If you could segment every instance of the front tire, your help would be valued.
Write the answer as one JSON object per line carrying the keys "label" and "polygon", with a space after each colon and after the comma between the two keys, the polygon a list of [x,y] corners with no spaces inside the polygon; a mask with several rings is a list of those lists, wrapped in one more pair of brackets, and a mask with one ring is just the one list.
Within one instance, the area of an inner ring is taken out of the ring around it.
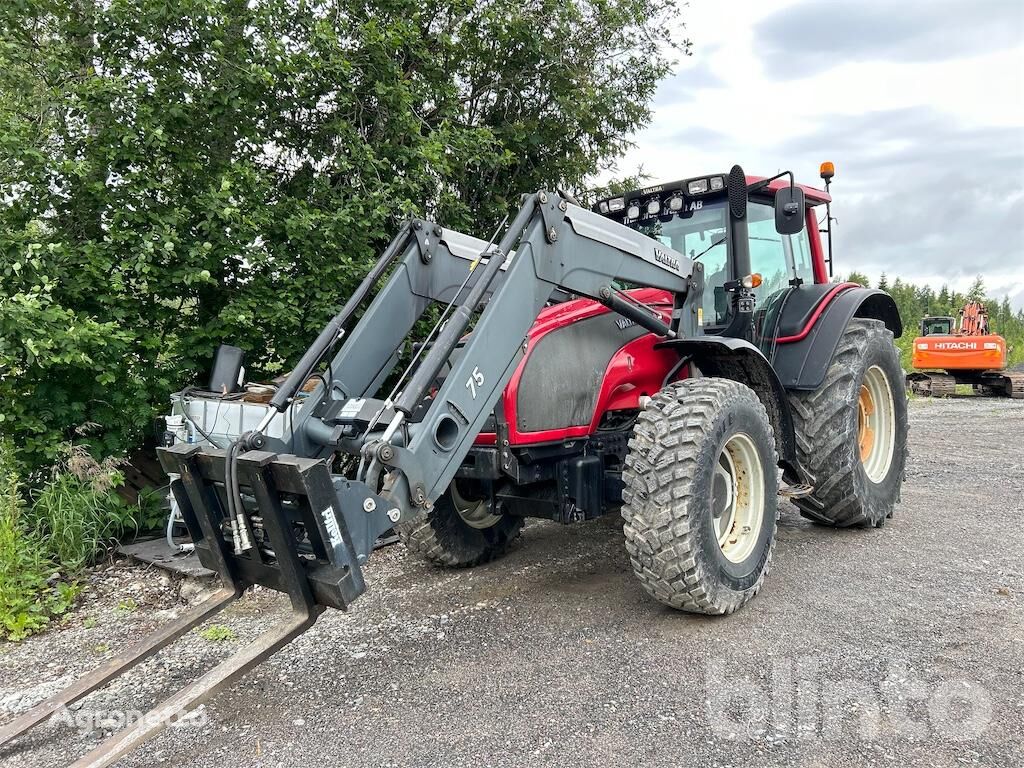
{"label": "front tire", "polygon": [[472,488],[456,485],[461,482],[456,480],[427,512],[422,513],[408,522],[396,524],[395,529],[404,545],[409,549],[435,565],[449,567],[469,567],[488,562],[506,553],[520,533],[524,523],[523,518],[502,513],[492,500],[474,492]]}
{"label": "front tire", "polygon": [[645,590],[659,602],[682,611],[709,614],[730,614],[751,599],[759,591],[770,566],[778,514],[776,454],[773,433],[765,408],[752,390],[738,382],[712,377],[677,382],[656,394],[638,418],[626,458],[622,512],[627,551],[634,573]]}
{"label": "front tire", "polygon": [[904,379],[892,333],[877,319],[852,319],[839,343],[822,385],[816,391],[790,393],[798,458],[815,489],[811,495],[794,500],[802,515],[819,524],[841,527],[882,526],[899,500],[906,459],[908,421]]}

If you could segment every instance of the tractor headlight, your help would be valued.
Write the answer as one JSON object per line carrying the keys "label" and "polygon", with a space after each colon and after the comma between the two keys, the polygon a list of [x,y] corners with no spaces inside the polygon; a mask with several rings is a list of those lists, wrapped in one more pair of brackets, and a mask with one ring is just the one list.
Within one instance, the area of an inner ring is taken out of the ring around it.
{"label": "tractor headlight", "polygon": [[598,206],[600,214],[607,214],[609,211],[609,204],[605,201],[601,201]]}
{"label": "tractor headlight", "polygon": [[724,189],[725,185],[724,178],[720,176],[710,178],[710,187],[711,191],[720,191]]}
{"label": "tractor headlight", "polygon": [[623,210],[624,206],[624,199],[621,197],[617,197],[609,200],[607,204],[609,211],[613,212],[617,212]]}
{"label": "tractor headlight", "polygon": [[648,215],[652,216],[658,214],[660,210],[660,201],[656,199],[651,199],[647,204],[646,210]]}
{"label": "tractor headlight", "polygon": [[640,212],[639,204],[633,203],[627,208],[626,217],[630,219],[634,219],[639,218]]}
{"label": "tractor headlight", "polygon": [[699,179],[688,182],[687,187],[687,193],[690,195],[697,195],[706,193],[709,189],[709,180],[705,178],[706,179]]}
{"label": "tractor headlight", "polygon": [[677,195],[672,197],[668,201],[668,207],[671,212],[677,212],[681,210],[683,206],[683,198]]}

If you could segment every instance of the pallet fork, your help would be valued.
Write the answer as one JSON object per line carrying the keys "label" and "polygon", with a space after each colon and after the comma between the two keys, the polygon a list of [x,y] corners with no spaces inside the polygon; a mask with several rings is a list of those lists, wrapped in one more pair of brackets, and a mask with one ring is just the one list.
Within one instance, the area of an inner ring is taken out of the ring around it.
{"label": "pallet fork", "polygon": [[[334,510],[337,498],[326,462],[251,450],[238,458],[240,484],[257,500],[258,509],[243,516],[251,536],[256,517],[274,554],[274,565],[254,546],[243,556],[233,556],[217,532],[220,525],[215,496],[223,494],[225,460],[215,451],[202,451],[198,445],[185,445],[162,450],[164,468],[181,476],[171,485],[204,566],[216,571],[225,586],[137,644],[0,728],[0,749],[24,732],[119,677],[237,600],[248,586],[259,582],[289,594],[292,603],[289,617],[175,694],[157,705],[137,722],[112,736],[73,764],[73,768],[98,768],[112,764],[296,638],[312,625],[326,607],[344,608],[363,591],[363,580],[342,515]],[[326,562],[316,563],[300,555],[289,522],[289,513],[302,516],[312,526],[308,530],[324,532],[324,539],[313,535],[314,549]],[[282,509],[282,494],[294,501],[291,510]]]}

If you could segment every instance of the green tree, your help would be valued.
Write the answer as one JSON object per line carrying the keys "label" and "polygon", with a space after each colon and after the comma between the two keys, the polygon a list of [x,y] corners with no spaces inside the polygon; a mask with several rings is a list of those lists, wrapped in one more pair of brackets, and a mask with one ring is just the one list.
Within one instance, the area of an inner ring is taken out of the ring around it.
{"label": "green tree", "polygon": [[672,56],[688,52],[689,42],[672,40],[667,21],[678,13],[674,0],[652,6],[639,0],[485,0],[385,0],[381,2],[270,0],[36,0],[1,4],[0,13],[0,297],[0,418],[24,461],[38,465],[79,423],[101,423],[93,439],[103,454],[130,447],[176,387],[194,380],[220,341],[229,340],[248,350],[253,377],[285,371],[353,286],[405,215],[421,215],[486,235],[526,190],[559,185],[572,190],[619,158],[633,132],[648,121],[654,89],[670,70]]}
{"label": "green tree", "polygon": [[985,301],[985,291],[984,282],[982,276],[978,275],[973,282],[968,292],[967,297],[967,301]]}
{"label": "green tree", "polygon": [[870,287],[870,281],[867,275],[854,271],[847,276],[846,281],[856,283],[865,287]]}
{"label": "green tree", "polygon": [[1013,318],[1013,314],[1008,295],[1004,294],[1003,298],[999,305],[998,312],[998,318],[1000,322],[1011,322]]}

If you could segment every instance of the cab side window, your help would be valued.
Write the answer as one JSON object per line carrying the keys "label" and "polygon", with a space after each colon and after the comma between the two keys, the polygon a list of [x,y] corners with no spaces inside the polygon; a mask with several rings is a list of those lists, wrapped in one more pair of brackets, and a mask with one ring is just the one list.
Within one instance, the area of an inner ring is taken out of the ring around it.
{"label": "cab side window", "polygon": [[814,283],[813,265],[806,228],[795,235],[781,235],[775,230],[774,207],[760,203],[752,203],[748,208],[748,232],[751,266],[751,271],[762,275],[762,285],[755,291],[760,305],[770,295],[787,287],[794,276],[802,279],[804,283]]}
{"label": "cab side window", "polygon": [[815,282],[813,265],[808,232],[806,227],[798,233],[787,237],[791,245],[795,266],[796,276],[802,279],[804,284],[811,284]]}

